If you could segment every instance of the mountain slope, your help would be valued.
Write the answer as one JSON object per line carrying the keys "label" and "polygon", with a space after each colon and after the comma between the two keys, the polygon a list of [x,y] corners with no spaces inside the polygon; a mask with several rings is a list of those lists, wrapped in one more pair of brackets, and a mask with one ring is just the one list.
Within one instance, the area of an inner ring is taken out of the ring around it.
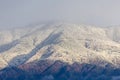
{"label": "mountain slope", "polygon": [[32,27],[23,28],[15,29],[0,31],[0,67],[1,69],[6,67],[9,66],[17,66],[35,61],[46,60],[51,60],[55,61],[58,60],[69,63],[70,64],[75,63],[73,62],[84,63],[93,64],[103,66],[105,67],[107,64],[111,64],[115,66],[116,67],[120,67],[120,41],[120,27],[97,27],[84,25],[70,24],[60,23],[57,23],[53,24],[46,24],[36,25]]}

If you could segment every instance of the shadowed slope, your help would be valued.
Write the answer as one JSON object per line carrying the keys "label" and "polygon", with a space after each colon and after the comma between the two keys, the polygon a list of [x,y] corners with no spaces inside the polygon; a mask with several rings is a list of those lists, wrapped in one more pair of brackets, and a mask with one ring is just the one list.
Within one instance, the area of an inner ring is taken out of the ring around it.
{"label": "shadowed slope", "polygon": [[[11,60],[8,64],[11,65],[11,63],[13,63],[12,66],[17,66],[22,64],[26,62],[27,61],[39,51],[42,47],[53,44],[57,44],[59,42],[56,42],[56,39],[63,33],[60,32],[55,34],[52,33],[44,40],[33,49],[32,50],[31,52],[25,55],[21,55],[16,57]],[[45,53],[42,57],[41,55],[41,59],[44,55],[46,55]],[[18,64],[16,63],[19,62]],[[49,55],[49,56],[50,56],[51,55]],[[22,60],[21,61],[21,59],[22,59]],[[48,55],[47,55],[47,56],[48,56]]]}
{"label": "shadowed slope", "polygon": [[7,44],[5,44],[0,46],[0,53],[2,53],[10,49],[18,44],[19,44],[19,40],[15,40]]}
{"label": "shadowed slope", "polygon": [[4,69],[0,71],[0,79],[3,80],[12,80],[10,79],[15,80],[112,80],[112,78],[116,76],[116,77],[120,75],[120,69],[118,68],[111,67],[113,66],[109,64],[107,65],[109,66],[103,67],[91,64],[83,63],[82,64],[78,63],[74,63],[70,65],[70,64],[60,61],[55,61],[45,60],[41,60],[43,61],[33,62],[21,65],[17,67],[12,67],[8,68],[10,67]]}

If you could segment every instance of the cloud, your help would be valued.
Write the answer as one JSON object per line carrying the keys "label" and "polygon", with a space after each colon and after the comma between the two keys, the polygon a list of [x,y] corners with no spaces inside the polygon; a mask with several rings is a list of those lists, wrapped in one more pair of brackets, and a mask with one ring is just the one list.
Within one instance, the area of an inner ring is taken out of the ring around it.
{"label": "cloud", "polygon": [[55,0],[19,0],[0,0],[0,26],[8,27],[17,26],[22,26],[36,22],[44,21],[57,20],[63,20],[82,23],[87,24],[91,24],[103,26],[114,25],[119,25],[120,17],[120,4],[119,6],[120,1],[118,0],[88,0],[90,1],[86,0]]}

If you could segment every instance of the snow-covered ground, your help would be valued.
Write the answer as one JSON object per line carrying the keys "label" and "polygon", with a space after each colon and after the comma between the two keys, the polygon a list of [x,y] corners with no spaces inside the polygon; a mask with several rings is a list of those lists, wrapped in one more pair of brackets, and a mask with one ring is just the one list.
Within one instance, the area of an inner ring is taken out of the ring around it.
{"label": "snow-covered ground", "polygon": [[112,64],[117,67],[120,67],[120,27],[99,27],[84,25],[73,24],[61,23],[56,23],[54,24],[44,24],[36,25],[32,27],[22,28],[17,29],[5,30],[0,31],[0,68],[3,68],[7,66],[16,66],[25,63],[31,62],[37,60],[49,59],[52,60],[61,60],[61,61],[70,63],[70,64],[74,62],[85,63],[92,63],[97,65],[104,66],[108,63]]}

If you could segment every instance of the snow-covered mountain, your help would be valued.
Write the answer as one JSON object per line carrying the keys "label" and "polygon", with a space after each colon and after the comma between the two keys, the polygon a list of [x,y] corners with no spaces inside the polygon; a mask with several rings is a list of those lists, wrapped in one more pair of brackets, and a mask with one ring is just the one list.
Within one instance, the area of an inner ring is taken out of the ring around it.
{"label": "snow-covered mountain", "polygon": [[6,30],[1,30],[0,33],[0,69],[3,69],[7,67],[12,67],[12,66],[16,67],[19,66],[33,62],[37,62],[45,60],[53,61],[61,61],[70,65],[71,65],[76,62],[76,63],[83,64],[85,63],[88,64],[96,65],[102,67],[106,67],[109,65],[111,65],[116,68],[120,68],[120,27],[99,27],[84,25],[73,24],[63,23],[55,23],[53,24],[41,24],[29,27],[22,28],[18,28]]}

